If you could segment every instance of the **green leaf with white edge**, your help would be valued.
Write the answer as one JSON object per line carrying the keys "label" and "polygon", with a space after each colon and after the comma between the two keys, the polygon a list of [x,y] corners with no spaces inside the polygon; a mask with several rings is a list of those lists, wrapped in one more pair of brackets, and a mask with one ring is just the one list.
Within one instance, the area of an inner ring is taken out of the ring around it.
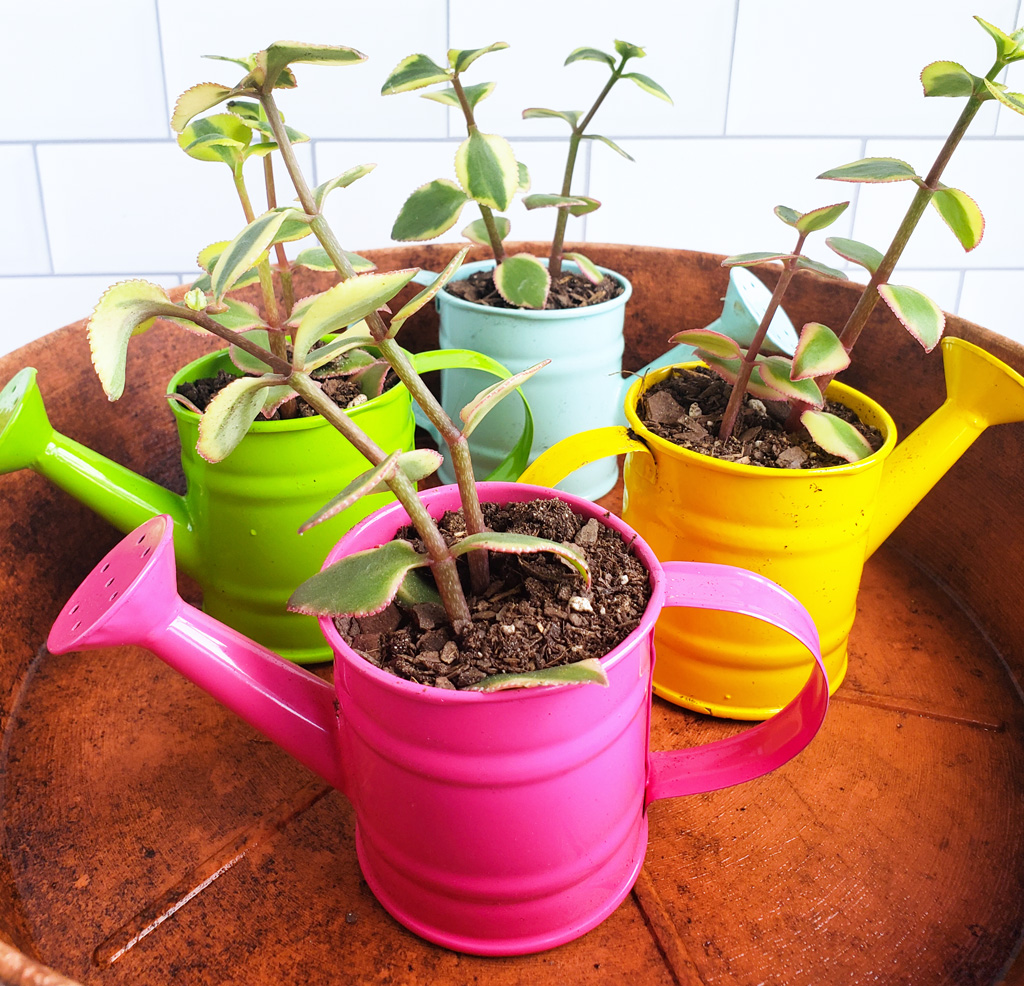
{"label": "green leaf with white edge", "polygon": [[291,242],[305,238],[311,234],[310,217],[296,208],[292,208],[288,217],[275,234],[271,242],[271,246],[277,243]]}
{"label": "green leaf with white edge", "polygon": [[944,329],[945,317],[941,309],[929,298],[913,287],[885,284],[878,287],[878,293],[903,325],[922,346],[929,353],[940,341]]}
{"label": "green leaf with white edge", "polygon": [[795,228],[800,220],[801,214],[796,210],[788,206],[778,205],[773,210],[775,215],[781,220],[788,225]]}
{"label": "green leaf with white edge", "polygon": [[[293,265],[307,268],[311,270],[332,272],[336,270],[335,266],[327,253],[322,247],[311,247],[300,252],[293,261]],[[343,251],[345,256],[355,271],[359,273],[376,269],[376,265],[371,261],[354,253]]]}
{"label": "green leaf with white edge", "polygon": [[833,278],[843,280],[848,280],[847,275],[842,271],[806,257],[802,256],[796,259],[795,264],[795,268],[799,270],[809,270],[822,275]]}
{"label": "green leaf with white edge", "polygon": [[454,71],[461,74],[476,60],[483,55],[495,51],[507,49],[509,45],[505,42],[497,42],[488,46],[475,49],[449,49],[448,54],[449,64]]}
{"label": "green leaf with white edge", "polygon": [[922,70],[921,77],[925,97],[968,97],[981,88],[979,80],[958,63],[951,61],[937,61],[928,65]]}
{"label": "green leaf with white edge", "polygon": [[818,179],[826,179],[855,182],[880,183],[914,180],[919,177],[910,165],[900,159],[879,157],[862,159],[835,168],[818,175]]}
{"label": "green leaf with white edge", "polygon": [[738,343],[731,337],[723,333],[705,328],[697,328],[680,331],[670,338],[669,343],[690,345],[700,351],[702,359],[705,354],[725,360],[742,359],[742,351]]}
{"label": "green leaf with white edge", "polygon": [[186,126],[177,137],[178,145],[187,150],[190,144],[205,137],[218,137],[227,139],[244,146],[251,142],[253,134],[252,126],[233,113],[220,113],[195,119]]}
{"label": "green leaf with white edge", "polygon": [[549,359],[538,363],[506,379],[501,380],[480,392],[460,410],[460,418],[465,423],[461,433],[468,438],[488,413],[505,397],[514,391],[537,372],[550,363]]}
{"label": "green leaf with white edge", "polygon": [[435,298],[437,294],[451,279],[460,268],[470,248],[464,246],[451,260],[433,282],[417,294],[392,317],[387,334],[387,338],[394,338],[407,320]]}
{"label": "green leaf with white edge", "polygon": [[[784,399],[780,392],[766,385],[761,377],[758,366],[754,366],[745,391],[752,396],[762,400],[779,401]],[[703,355],[702,359],[705,364],[717,373],[730,384],[735,384],[741,360],[737,359],[724,360],[708,355]]]}
{"label": "green leaf with white edge", "polygon": [[280,407],[287,402],[297,400],[298,394],[288,385],[267,388],[264,406],[260,412],[267,420],[271,419]]}
{"label": "green leaf with white edge", "polygon": [[590,573],[584,553],[574,545],[560,543],[534,536],[509,532],[485,531],[462,539],[452,546],[451,553],[457,557],[471,550],[481,549],[512,554],[533,554],[544,553],[551,554],[568,567],[573,569],[586,580],[586,587],[589,591],[591,583]]}
{"label": "green leaf with white edge", "polygon": [[802,329],[793,359],[791,373],[792,379],[797,380],[814,378],[827,374],[836,374],[850,365],[850,358],[835,332],[826,325],[816,322],[808,322]]}
{"label": "green leaf with white edge", "polygon": [[550,276],[546,267],[534,256],[524,253],[506,257],[495,269],[493,273],[494,284],[499,293],[508,303],[520,308],[543,309],[550,289]]}
{"label": "green leaf with white edge", "polygon": [[558,118],[563,120],[569,124],[570,128],[575,129],[579,120],[580,112],[575,110],[568,110],[562,111],[539,107],[530,107],[522,111],[522,119],[547,118]]}
{"label": "green leaf with white edge", "polygon": [[273,43],[256,56],[257,68],[262,67],[265,72],[265,77],[275,87],[282,84],[281,75],[291,64],[349,65],[366,61],[366,55],[351,47],[334,45],[307,44],[286,41]]}
{"label": "green leaf with white edge", "polygon": [[601,205],[601,201],[588,196],[573,196],[582,200],[583,204],[568,206],[568,211],[571,216],[578,216],[588,214],[597,210]]}
{"label": "green leaf with white edge", "polygon": [[201,311],[207,307],[208,301],[204,291],[194,287],[186,292],[183,298],[184,305],[193,311]]}
{"label": "green leaf with white edge", "polygon": [[517,168],[518,192],[528,192],[531,186],[531,179],[529,171],[526,165],[521,162],[517,162]]}
{"label": "green leaf with white edge", "polygon": [[255,54],[251,54],[243,57],[237,57],[206,54],[201,57],[208,59],[229,62],[240,66],[246,70],[246,72],[251,72],[255,67]]}
{"label": "green leaf with white edge", "polygon": [[[482,219],[478,219],[467,225],[461,232],[462,236],[481,246],[491,246],[486,225]],[[500,240],[506,239],[510,230],[510,222],[505,216],[493,216],[494,221]]]}
{"label": "green leaf with white edge", "polygon": [[817,410],[807,410],[802,413],[800,420],[815,443],[825,451],[851,462],[857,461],[871,454],[873,450],[861,433],[849,423],[841,418],[828,412]]}
{"label": "green leaf with white edge", "polygon": [[636,161],[633,157],[614,141],[605,136],[596,134],[587,134],[583,135],[583,140],[592,140],[599,141],[608,146],[620,155],[631,162]]}
{"label": "green leaf with white edge", "polygon": [[1024,114],[1024,94],[1008,91],[1006,87],[1000,84],[991,82],[986,79],[985,84],[990,93],[1002,104],[1017,113]]}
{"label": "green leaf with white edge", "polygon": [[[238,332],[242,332],[264,326],[266,322],[254,305],[236,299],[224,299],[223,303],[227,305],[227,310],[209,316],[214,321],[225,328]],[[189,322],[187,326],[194,331],[196,327],[194,323]]]}
{"label": "green leaf with white edge", "polygon": [[741,266],[750,266],[770,262],[794,259],[795,254],[787,253],[763,252],[753,252],[725,258],[721,265],[726,267]]}
{"label": "green leaf with white edge", "polygon": [[828,237],[826,241],[826,245],[844,259],[858,264],[873,273],[877,270],[883,259],[883,254],[872,247],[859,241],[841,237]]}
{"label": "green leaf with white edge", "polygon": [[568,65],[574,62],[582,60],[588,60],[602,62],[606,64],[610,68],[615,68],[615,58],[611,55],[603,51],[592,47],[581,47],[572,51],[565,60],[564,65]]}
{"label": "green leaf with white edge", "polygon": [[[302,366],[303,370],[311,373],[356,351],[361,351],[362,347],[374,346],[375,342],[370,335],[345,332],[309,352]],[[351,363],[346,362],[346,370],[338,373],[322,374],[322,376],[335,375],[344,375],[362,366],[369,365],[367,361],[373,361],[374,357],[366,354],[366,361],[358,359]]]}
{"label": "green leaf with white edge", "polygon": [[436,179],[417,188],[404,203],[391,231],[391,238],[401,241],[422,241],[434,238],[452,227],[458,219],[465,204],[470,199],[455,183],[445,179]]}
{"label": "green leaf with white edge", "polygon": [[[235,169],[245,160],[244,152],[247,144],[224,135],[212,134],[207,134],[185,142],[179,141],[180,146],[193,159],[204,161],[222,162]],[[187,135],[188,127],[183,135]]]}
{"label": "green leaf with white edge", "polygon": [[646,51],[641,47],[631,43],[619,40],[615,40],[614,45],[616,52],[622,57],[626,59],[637,57],[646,57]]}
{"label": "green leaf with white edge", "polygon": [[474,200],[480,204],[499,211],[505,211],[519,187],[519,169],[512,147],[506,139],[498,135],[487,134],[474,130],[458,148],[455,159],[456,175],[464,191]]}
{"label": "green leaf with white edge", "polygon": [[294,209],[276,209],[264,213],[249,224],[228,245],[219,257],[211,273],[211,284],[215,302],[219,302],[227,291],[234,287],[238,279],[252,266],[256,264],[272,243],[274,236]]}
{"label": "green leaf with white edge", "polygon": [[299,527],[298,533],[302,534],[336,515],[354,504],[360,499],[395,476],[399,469],[398,462],[400,451],[396,449],[380,463],[355,477],[346,487]]}
{"label": "green leaf with white edge", "polygon": [[368,365],[358,369],[350,375],[350,379],[359,386],[361,393],[370,399],[380,396],[383,392],[385,381],[391,368],[387,361],[382,358],[373,361]]}
{"label": "green leaf with white edge", "polygon": [[[471,109],[475,109],[478,103],[490,95],[496,86],[496,82],[486,82],[475,85],[463,87],[463,94]],[[421,98],[431,100],[458,108],[462,107],[456,91],[452,86],[445,89],[421,94]]]}
{"label": "green leaf with white edge", "polygon": [[824,229],[833,223],[845,212],[849,205],[849,201],[845,201],[812,210],[800,215],[795,223],[795,227],[800,232],[806,234]]}
{"label": "green leaf with white edge", "polygon": [[[415,449],[408,452],[400,453],[398,461],[398,468],[411,482],[416,483],[434,474],[444,461],[444,457],[439,453],[431,449]],[[382,493],[388,491],[388,486],[379,483],[370,493]]]}
{"label": "green leaf with white edge", "polygon": [[268,397],[267,389],[286,386],[284,377],[270,374],[260,377],[244,376],[238,378],[219,391],[207,407],[199,423],[199,438],[196,449],[203,458],[211,462],[221,462],[238,446],[259,414],[263,410]]}
{"label": "green leaf with white edge", "polygon": [[208,273],[211,272],[220,256],[228,246],[230,241],[221,241],[210,244],[202,249],[197,256],[196,260],[199,267]]}
{"label": "green leaf with white edge", "polygon": [[624,73],[620,78],[629,79],[639,86],[642,90],[674,105],[672,99],[665,89],[659,84],[649,77],[640,73],[635,72],[631,73]]}
{"label": "green leaf with white edge", "polygon": [[339,354],[326,354],[321,358],[321,351],[329,347],[321,347],[313,350],[305,368],[315,380],[320,380],[355,375],[380,361],[365,349],[357,348],[349,349]]}
{"label": "green leaf with white edge", "polygon": [[561,208],[567,208],[571,206],[587,206],[587,201],[580,197],[543,193],[535,193],[524,197],[522,201],[527,210],[550,207]]}
{"label": "green leaf with white edge", "polygon": [[202,83],[187,90],[179,96],[174,108],[170,123],[172,130],[176,133],[182,132],[193,118],[237,94],[237,90],[214,83]]}
{"label": "green leaf with white edge", "polygon": [[[227,109],[250,125],[253,129],[270,138],[274,139],[274,133],[259,103],[240,100],[232,100],[227,104]],[[308,142],[311,137],[285,124],[284,128],[290,143],[294,144]]]}
{"label": "green leaf with white edge", "polygon": [[[270,366],[232,343],[228,348],[229,357],[235,366],[244,373],[259,376],[271,372]],[[246,330],[241,333],[246,339],[265,350],[270,350],[269,332],[267,328]]]}
{"label": "green leaf with white edge", "polygon": [[598,684],[607,687],[609,682],[603,667],[597,658],[589,658],[578,662],[526,672],[514,673],[506,673],[491,675],[468,687],[466,691],[493,692],[512,689],[584,683]]}
{"label": "green leaf with white edge", "polygon": [[402,59],[389,75],[381,89],[383,95],[393,94],[417,89],[440,82],[450,81],[454,72],[438,65],[425,54],[417,53]]}
{"label": "green leaf with white edge", "polygon": [[384,272],[368,272],[346,279],[323,293],[309,309],[296,329],[293,347],[293,360],[296,365],[302,365],[314,344],[329,332],[337,331],[364,318],[384,305],[404,287],[417,272],[416,268]]}
{"label": "green leaf with white edge", "polygon": [[309,578],[292,594],[287,607],[290,611],[315,616],[369,616],[386,608],[395,597],[408,571],[428,565],[429,559],[404,540],[393,540],[379,547],[350,554]]}
{"label": "green leaf with white edge", "polygon": [[576,264],[581,275],[587,280],[594,284],[600,284],[604,278],[604,274],[600,270],[597,265],[584,255],[577,252],[567,252],[563,254],[564,259],[568,260]]}
{"label": "green leaf with white edge", "polygon": [[88,322],[87,333],[93,367],[109,400],[116,401],[123,393],[128,344],[132,336],[149,330],[156,316],[154,308],[169,306],[170,301],[166,292],[162,287],[143,280],[128,280],[116,284],[107,289],[98,302]]}
{"label": "green leaf with white edge", "polygon": [[931,203],[968,253],[981,243],[985,226],[984,218],[978,205],[969,195],[958,189],[942,187],[933,193]]}
{"label": "green leaf with white edge", "polygon": [[358,165],[348,169],[341,174],[317,186],[312,193],[318,211],[322,209],[327,195],[336,188],[343,188],[347,187],[357,180],[373,171],[378,166],[374,163]]}
{"label": "green leaf with white edge", "polygon": [[998,58],[1006,63],[1018,60],[1024,56],[1024,51],[1021,50],[1021,34],[1019,30],[1010,35],[975,14],[974,18],[993,39],[996,45]]}
{"label": "green leaf with white edge", "polygon": [[758,359],[758,368],[761,378],[766,385],[776,390],[787,400],[801,401],[814,407],[824,406],[824,397],[813,379],[792,380],[792,363],[788,358],[780,356],[770,356]]}

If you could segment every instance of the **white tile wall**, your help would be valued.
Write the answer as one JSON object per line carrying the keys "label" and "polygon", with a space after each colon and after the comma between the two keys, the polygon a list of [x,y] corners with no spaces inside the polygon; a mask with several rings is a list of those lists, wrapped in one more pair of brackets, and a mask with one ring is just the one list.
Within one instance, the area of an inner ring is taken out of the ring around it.
{"label": "white tile wall", "polygon": [[[833,231],[884,245],[911,188],[903,185],[860,187],[814,181],[820,170],[869,154],[904,157],[923,172],[959,108],[958,101],[920,98],[919,70],[931,60],[954,59],[981,75],[991,62],[992,41],[969,17],[973,12],[1008,30],[1022,19],[1020,0],[929,0],[927,18],[912,0],[863,0],[856,8],[812,0],[631,0],[593,0],[586,6],[521,0],[513,23],[505,7],[462,0],[392,0],[389,4],[339,5],[331,0],[251,0],[244,10],[226,0],[105,0],[102,10],[68,0],[0,5],[0,30],[18,91],[0,107],[0,188],[8,207],[7,236],[0,238],[1,353],[88,314],[106,284],[139,275],[168,286],[191,277],[198,248],[238,231],[241,214],[224,167],[190,160],[174,145],[167,119],[179,92],[201,81],[235,82],[241,68],[201,57],[206,54],[244,55],[278,39],[348,44],[371,56],[365,64],[340,68],[297,66],[299,88],[278,99],[290,123],[316,138],[299,150],[311,181],[321,181],[359,161],[376,161],[377,171],[331,198],[327,214],[350,250],[387,245],[392,221],[409,191],[434,177],[449,176],[462,127],[456,116],[412,92],[383,98],[378,89],[400,57],[421,50],[440,62],[448,47],[478,47],[503,39],[512,47],[479,60],[466,81],[496,80],[496,93],[478,109],[481,128],[508,135],[533,175],[535,192],[560,186],[564,127],[557,120],[521,120],[524,106],[585,109],[604,80],[602,66],[586,61],[563,67],[564,56],[580,45],[609,49],[616,36],[647,47],[648,57],[632,65],[669,89],[672,106],[625,82],[614,90],[595,120],[595,130],[616,140],[637,159],[631,164],[597,143],[580,156],[575,187],[604,201],[603,209],[574,223],[569,235],[583,239],[643,243],[730,253],[790,246],[789,232],[771,213],[779,202],[802,210],[850,197],[853,205]],[[935,215],[927,215],[897,277],[931,293],[942,307],[1024,341],[1018,298],[1024,285],[1023,205],[1014,191],[1024,158],[1024,118],[994,104],[986,105],[949,169],[947,181],[975,196],[989,221],[982,246],[966,256]],[[514,237],[547,237],[553,215],[516,206],[510,213]],[[1010,89],[1024,90],[1024,64],[1006,73]],[[819,242],[808,251],[826,261],[831,255]],[[288,199],[281,172],[278,197]]]}

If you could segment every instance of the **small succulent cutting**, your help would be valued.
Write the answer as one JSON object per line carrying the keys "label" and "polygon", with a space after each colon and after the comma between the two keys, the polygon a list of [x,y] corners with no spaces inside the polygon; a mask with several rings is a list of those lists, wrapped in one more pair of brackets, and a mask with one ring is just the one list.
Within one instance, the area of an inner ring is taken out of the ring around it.
{"label": "small succulent cutting", "polygon": [[794,275],[805,269],[836,278],[844,274],[800,255],[806,235],[832,224],[847,206],[846,202],[802,213],[780,205],[775,211],[779,218],[797,230],[797,242],[791,253],[751,253],[727,258],[725,266],[750,266],[770,261],[781,261],[783,270],[752,344],[745,351],[725,335],[704,329],[685,330],[670,340],[695,346],[700,357],[734,387],[717,436],[722,442],[732,436],[745,392],[764,400],[787,401],[791,409],[785,426],[793,432],[802,425],[821,448],[852,463],[872,452],[871,448],[854,426],[823,410],[825,390],[837,373],[849,366],[851,352],[880,298],[928,353],[941,339],[945,320],[941,309],[918,289],[888,282],[921,216],[931,203],[967,252],[979,245],[985,228],[982,213],[969,194],[941,183],[943,171],[982,104],[992,99],[1024,115],[1024,94],[1011,92],[995,79],[1008,64],[1024,59],[1024,27],[1008,34],[979,17],[975,18],[996,44],[996,59],[985,76],[975,76],[957,62],[935,61],[924,68],[921,77],[925,97],[963,97],[968,100],[927,175],[920,177],[909,163],[893,158],[866,158],[824,172],[819,178],[870,184],[911,181],[918,189],[885,254],[851,238],[829,237],[825,243],[842,258],[862,266],[872,275],[841,332],[815,321],[804,325],[793,360],[760,352],[769,326]]}
{"label": "small succulent cutting", "polygon": [[480,131],[475,118],[476,108],[495,88],[493,81],[464,86],[461,76],[480,56],[509,47],[503,42],[468,50],[449,49],[446,67],[437,64],[425,54],[413,54],[402,60],[384,83],[381,93],[388,95],[444,84],[444,88],[421,94],[425,98],[462,110],[468,135],[455,154],[456,182],[441,177],[416,189],[405,202],[392,228],[392,238],[402,241],[427,241],[454,227],[467,203],[475,201],[481,215],[461,231],[473,243],[491,247],[495,261],[494,283],[501,296],[514,307],[544,309],[552,280],[561,273],[563,260],[574,261],[583,277],[600,284],[603,274],[586,256],[577,252],[562,252],[569,215],[581,216],[600,208],[599,200],[572,192],[573,177],[581,140],[598,140],[629,160],[634,159],[609,137],[585,132],[611,89],[621,79],[629,79],[645,91],[671,103],[670,97],[660,85],[641,73],[625,71],[628,61],[647,55],[643,48],[617,39],[614,44],[617,57],[593,47],[576,48],[563,64],[589,60],[607,64],[611,74],[588,111],[558,110],[536,107],[523,110],[523,118],[558,118],[571,127],[562,186],[557,193],[529,193],[522,199],[526,209],[555,208],[557,216],[547,264],[529,253],[506,255],[503,244],[510,231],[510,221],[503,215],[517,193],[530,191],[528,168],[517,160],[509,142],[502,136]]}
{"label": "small succulent cutting", "polygon": [[[468,247],[457,254],[435,281],[392,315],[386,305],[410,282],[418,269],[356,271],[362,259],[343,250],[321,211],[326,196],[370,172],[372,165],[359,165],[311,189],[297,163],[293,143],[303,137],[285,126],[274,93],[297,85],[290,66],[299,63],[354,65],[367,57],[353,48],[280,42],[237,62],[246,72],[237,84],[204,83],[187,90],[177,101],[171,123],[189,154],[228,162],[244,203],[241,168],[248,154],[280,153],[298,198],[298,205],[272,206],[227,243],[210,248],[205,257],[210,268],[206,287],[193,288],[182,303],[172,303],[162,287],[139,279],[118,283],[104,293],[88,324],[93,364],[110,401],[123,393],[129,340],[164,318],[193,331],[212,333],[230,342],[234,360],[247,372],[218,393],[201,417],[198,450],[207,459],[218,462],[233,451],[258,415],[271,413],[284,402],[301,396],[365,456],[371,466],[309,520],[303,529],[326,520],[364,495],[390,489],[406,510],[424,545],[421,551],[402,539],[348,557],[310,579],[294,593],[291,609],[314,615],[367,615],[383,609],[400,593],[405,599],[439,601],[456,629],[471,617],[455,562],[465,554],[473,593],[483,592],[488,582],[488,552],[550,553],[591,581],[581,550],[536,537],[488,531],[485,524],[465,440],[487,412],[544,364],[538,364],[483,391],[461,413],[461,427],[453,422],[419,377],[395,336],[407,319],[430,301],[459,268]],[[326,374],[356,374],[378,390],[384,377],[379,367],[391,368],[426,414],[448,447],[459,488],[468,536],[450,548],[417,495],[416,482],[432,474],[442,460],[433,449],[385,453],[322,391],[319,380]],[[297,301],[286,315],[269,302],[264,316],[253,306],[228,297],[228,292],[254,277],[265,287],[264,299],[273,298],[268,252],[280,243],[311,235],[320,243],[305,255],[317,266],[330,265],[341,281],[322,293]],[[606,680],[596,660],[534,673],[522,684]],[[290,352],[284,357],[270,341],[287,337]],[[223,103],[230,113],[199,117]],[[477,688],[509,686],[484,680]],[[252,131],[262,134],[260,144],[251,145]],[[420,578],[428,568],[434,580]]]}

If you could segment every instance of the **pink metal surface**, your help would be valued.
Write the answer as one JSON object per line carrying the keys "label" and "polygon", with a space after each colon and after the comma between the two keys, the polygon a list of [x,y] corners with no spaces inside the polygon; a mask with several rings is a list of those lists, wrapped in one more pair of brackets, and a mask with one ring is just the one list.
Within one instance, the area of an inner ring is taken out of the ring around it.
{"label": "pink metal surface", "polygon": [[[610,686],[576,685],[485,694],[442,690],[401,680],[372,666],[346,645],[328,618],[320,624],[336,656],[334,694],[324,682],[186,605],[175,594],[169,519],[157,518],[131,534],[102,561],[65,606],[49,637],[52,652],[129,643],[147,647],[346,793],[355,808],[357,849],[363,873],[378,899],[398,920],[424,937],[457,950],[481,954],[522,954],[547,949],[582,935],[613,911],[629,891],[642,865],[647,841],[646,803],[659,798],[710,790],[758,777],[794,756],[814,736],[826,712],[828,687],[813,625],[795,599],[758,575],[720,566],[661,564],[629,527],[592,502],[539,487],[484,483],[481,498],[499,503],[560,496],[578,512],[618,530],[650,572],[653,595],[640,625],[603,660]],[[776,717],[739,735],[692,750],[648,754],[654,622],[665,604],[742,611],[788,630],[815,655],[814,671],[798,697]],[[388,541],[408,519],[397,503],[364,520],[340,541],[327,560]],[[445,486],[422,494],[434,517],[458,506],[457,489]]]}

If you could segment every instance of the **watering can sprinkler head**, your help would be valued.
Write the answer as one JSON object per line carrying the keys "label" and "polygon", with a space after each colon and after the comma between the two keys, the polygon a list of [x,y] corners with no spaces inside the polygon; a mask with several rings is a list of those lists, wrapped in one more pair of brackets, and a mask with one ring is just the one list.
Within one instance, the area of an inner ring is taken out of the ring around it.
{"label": "watering can sprinkler head", "polygon": [[34,467],[44,452],[53,432],[45,410],[36,379],[36,368],[26,367],[18,372],[0,391],[0,474]]}

